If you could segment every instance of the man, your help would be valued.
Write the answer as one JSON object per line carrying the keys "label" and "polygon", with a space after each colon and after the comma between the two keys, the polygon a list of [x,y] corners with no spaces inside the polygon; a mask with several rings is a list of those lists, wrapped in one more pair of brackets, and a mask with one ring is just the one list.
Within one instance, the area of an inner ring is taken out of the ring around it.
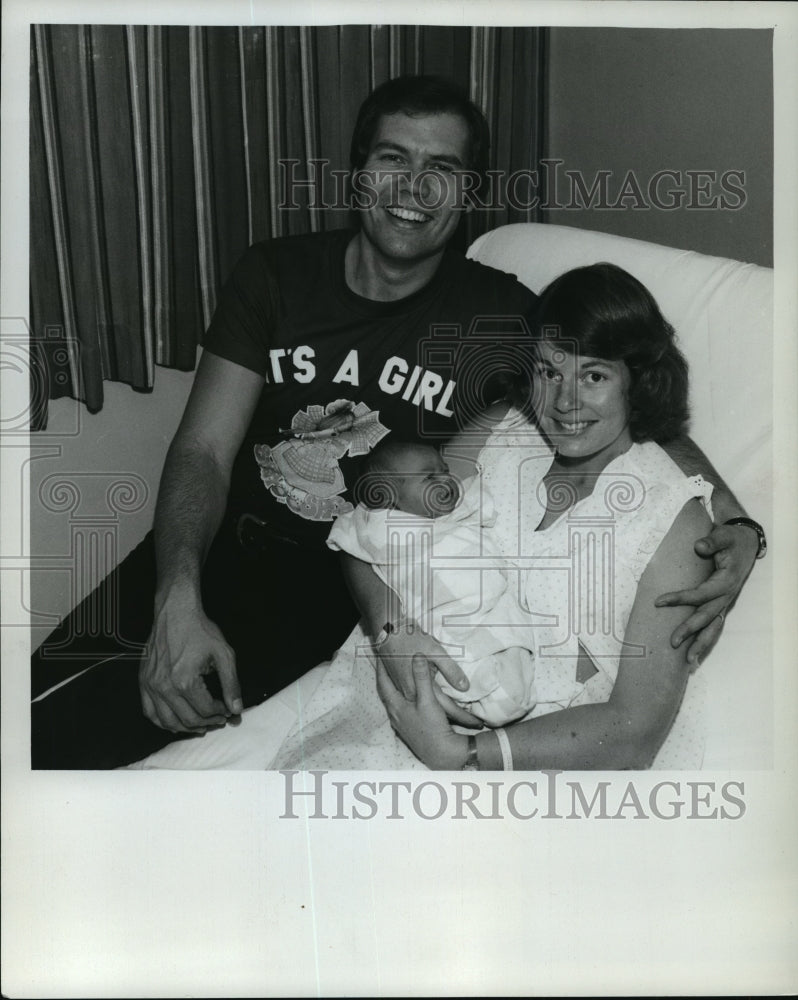
{"label": "man", "polygon": [[[351,158],[359,208],[359,230],[278,239],[249,248],[225,288],[207,335],[194,386],[164,466],[154,525],[155,573],[148,542],[118,572],[125,639],[150,639],[139,673],[130,657],[101,664],[33,704],[34,767],[108,767],[138,759],[181,734],[198,734],[229,721],[334,652],[359,618],[336,557],[323,545],[333,518],[348,507],[360,459],[387,433],[408,440],[445,441],[472,400],[457,377],[481,341],[499,346],[520,331],[537,298],[512,277],[463,258],[448,247],[468,205],[464,180],[485,168],[488,129],[478,109],[454,86],[434,78],[408,77],[388,82],[370,95],[361,109],[352,139]],[[682,630],[685,635],[715,622],[699,639],[710,645],[755,556],[757,535],[744,527],[719,529],[702,542],[702,555],[716,554],[719,570],[699,593],[670,598],[703,605]],[[431,637],[383,618],[387,595],[375,591],[366,614],[375,632],[386,624],[391,637],[381,648],[401,690],[413,697],[411,658],[421,652],[456,685],[466,679]],[[726,492],[720,520],[743,513]],[[679,464],[718,479],[690,456]]]}

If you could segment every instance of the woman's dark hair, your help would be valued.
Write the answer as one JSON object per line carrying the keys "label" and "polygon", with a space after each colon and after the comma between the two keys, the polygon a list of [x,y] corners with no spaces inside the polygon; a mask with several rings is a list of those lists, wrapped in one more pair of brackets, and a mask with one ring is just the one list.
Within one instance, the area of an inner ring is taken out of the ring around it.
{"label": "woman's dark hair", "polygon": [[468,168],[483,176],[487,168],[490,141],[489,128],[483,114],[458,84],[443,77],[427,75],[405,75],[385,82],[370,93],[359,110],[350,145],[350,165],[353,170],[361,169],[365,164],[381,116],[401,112],[411,116],[446,113],[453,113],[463,117],[469,131],[469,159]]}
{"label": "woman's dark hair", "polygon": [[629,430],[633,441],[667,442],[683,432],[688,418],[688,366],[676,344],[673,327],[666,321],[653,297],[643,284],[623,269],[607,262],[570,270],[556,279],[542,292],[537,315],[536,337],[548,339],[555,335],[558,347],[570,353],[625,363],[631,376],[628,398],[630,407]]}

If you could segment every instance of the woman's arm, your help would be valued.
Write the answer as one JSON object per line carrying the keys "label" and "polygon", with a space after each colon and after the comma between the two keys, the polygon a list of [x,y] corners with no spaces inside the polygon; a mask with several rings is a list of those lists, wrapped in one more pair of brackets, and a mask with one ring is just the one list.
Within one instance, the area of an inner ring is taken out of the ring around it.
{"label": "woman's arm", "polygon": [[[698,586],[708,573],[707,564],[694,553],[692,539],[708,527],[709,519],[697,499],[684,506],[642,575],[624,638],[624,649],[612,693],[607,703],[575,707],[507,728],[516,767],[534,769],[553,767],[568,769],[637,769],[649,767],[671,727],[680,704],[689,673],[685,648],[673,648],[668,637],[686,615],[685,607],[657,608],[653,602],[662,589]],[[497,738],[487,733],[480,740],[480,763],[484,768],[502,767]],[[486,751],[482,762],[482,742]]]}
{"label": "woman's arm", "polygon": [[[669,730],[680,704],[689,671],[685,648],[673,649],[668,637],[687,613],[685,608],[657,608],[653,602],[663,587],[697,586],[707,574],[707,564],[693,552],[692,540],[710,521],[697,501],[691,501],[680,513],[642,576],[624,639],[629,654],[635,645],[643,646],[646,654],[622,656],[615,685],[608,703],[579,706],[506,727],[516,769],[635,769],[649,767]],[[394,696],[385,673],[379,675],[380,689],[395,728],[422,761],[434,769],[461,768],[467,753],[467,737],[455,733],[431,704],[422,678],[417,677],[418,696],[413,704]],[[478,762],[484,770],[502,769],[502,759],[497,736],[489,731],[477,736]]]}

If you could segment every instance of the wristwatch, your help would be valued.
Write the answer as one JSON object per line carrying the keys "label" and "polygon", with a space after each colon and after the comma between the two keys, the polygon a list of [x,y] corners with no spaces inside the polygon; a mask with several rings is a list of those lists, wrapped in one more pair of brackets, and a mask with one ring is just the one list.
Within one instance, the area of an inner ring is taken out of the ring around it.
{"label": "wristwatch", "polygon": [[465,762],[462,766],[461,770],[466,771],[476,771],[480,770],[478,756],[476,736],[472,734],[468,734],[468,750]]}
{"label": "wristwatch", "polygon": [[756,557],[759,560],[765,556],[767,549],[767,542],[765,533],[763,528],[759,523],[747,517],[734,517],[724,522],[725,525],[739,525],[746,526],[752,529],[756,532],[758,540],[758,549]]}

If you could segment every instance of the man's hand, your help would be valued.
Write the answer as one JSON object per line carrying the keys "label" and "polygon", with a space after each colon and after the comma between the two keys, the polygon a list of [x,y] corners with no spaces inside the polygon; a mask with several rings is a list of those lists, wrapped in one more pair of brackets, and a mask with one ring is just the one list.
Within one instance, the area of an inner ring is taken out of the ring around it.
{"label": "man's hand", "polygon": [[[411,632],[403,625],[399,630],[389,635],[375,650],[393,685],[406,700],[414,701],[416,697],[416,684],[413,664],[415,658],[426,663],[430,676],[438,669],[449,683],[459,690],[466,691],[470,685],[463,671],[434,637],[424,632],[416,625]],[[483,726],[482,722],[473,715],[459,706],[433,683],[432,688],[435,697],[451,720],[466,726]]]}
{"label": "man's hand", "polygon": [[668,593],[660,596],[655,603],[659,606],[691,605],[697,609],[671,636],[671,644],[675,649],[694,635],[687,657],[689,663],[700,663],[714,646],[721,632],[726,613],[732,606],[752,569],[758,550],[758,540],[755,532],[748,527],[739,525],[720,525],[713,528],[709,536],[699,539],[695,544],[695,552],[703,558],[714,558],[715,571],[705,582],[695,589]]}
{"label": "man's hand", "polygon": [[[243,709],[235,665],[235,656],[218,627],[205,616],[201,608],[165,602],[157,611],[148,649],[139,671],[140,692],[144,714],[156,725],[173,732],[203,733],[210,727],[224,725],[231,715],[238,715]],[[213,672],[218,675],[224,701],[212,698],[202,677]]]}

